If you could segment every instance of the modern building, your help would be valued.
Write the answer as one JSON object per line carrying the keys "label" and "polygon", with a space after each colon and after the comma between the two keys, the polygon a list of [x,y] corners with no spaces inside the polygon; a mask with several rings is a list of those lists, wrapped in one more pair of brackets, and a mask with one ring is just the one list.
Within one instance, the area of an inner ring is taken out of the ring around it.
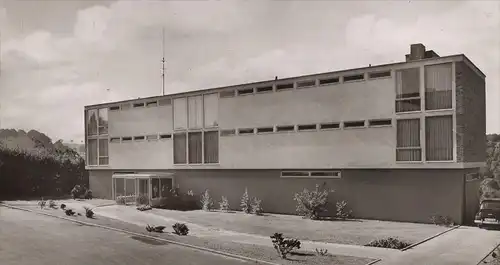
{"label": "modern building", "polygon": [[261,199],[266,212],[295,214],[294,194],[306,188],[313,189],[317,183],[334,190],[328,212],[335,214],[335,201],[346,200],[356,218],[422,222],[429,222],[431,215],[450,216],[457,224],[471,221],[478,204],[475,175],[485,163],[485,76],[464,54],[441,57],[421,44],[413,44],[404,62],[288,78],[89,106],[85,107],[86,126],[87,168],[90,172],[90,186],[96,196],[114,198],[119,195],[147,194],[152,199],[160,198],[171,186],[178,186],[181,191],[193,190],[196,194],[208,189],[215,199],[226,196],[233,207],[238,207],[241,195],[247,187],[250,195]]}

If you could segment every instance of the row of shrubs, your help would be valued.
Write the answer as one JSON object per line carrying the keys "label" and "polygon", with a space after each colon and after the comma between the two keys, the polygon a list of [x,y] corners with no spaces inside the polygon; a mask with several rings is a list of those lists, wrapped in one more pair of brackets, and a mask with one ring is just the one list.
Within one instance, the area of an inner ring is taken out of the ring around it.
{"label": "row of shrubs", "polygon": [[[208,189],[203,192],[198,200],[191,189],[186,193],[180,193],[178,187],[170,190],[168,196],[161,198],[159,202],[153,207],[164,209],[185,211],[201,209],[207,211],[212,211],[217,208],[223,212],[229,212],[232,208],[228,199],[226,196],[222,196],[217,206]],[[322,214],[327,211],[327,207],[329,195],[335,191],[318,186],[313,190],[305,189],[295,194],[293,199],[296,201],[296,211],[299,215],[309,219],[317,219],[321,218]],[[261,215],[264,211],[262,204],[262,200],[256,197],[251,197],[246,187],[244,192],[240,199],[239,209],[243,212],[249,214]],[[141,194],[137,196],[117,196],[116,203],[120,205],[124,205],[133,202],[137,205],[149,205],[150,201],[147,195]],[[340,201],[336,203],[336,210],[335,217],[339,219],[347,219],[352,217],[352,211],[348,209],[347,201]],[[141,211],[147,208],[140,208]]]}

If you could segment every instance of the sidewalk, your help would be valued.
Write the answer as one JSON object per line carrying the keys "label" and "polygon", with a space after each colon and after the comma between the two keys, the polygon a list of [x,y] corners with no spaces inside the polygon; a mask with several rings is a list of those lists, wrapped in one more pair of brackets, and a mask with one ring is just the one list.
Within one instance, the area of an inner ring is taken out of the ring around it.
{"label": "sidewalk", "polygon": [[409,265],[474,265],[478,264],[492,249],[500,243],[500,231],[490,231],[472,227],[460,227],[456,229],[407,251],[398,253],[392,257],[388,259],[380,261],[375,265],[398,265],[402,264]]}
{"label": "sidewalk", "polygon": [[[351,245],[317,242],[300,240],[302,244],[302,249],[306,250],[313,251],[317,248],[327,249],[329,254],[336,255],[340,255],[379,259],[386,259],[400,252],[397,250]],[[98,215],[122,221],[140,226],[145,226],[148,224],[158,224],[171,225],[180,221],[173,219],[146,212],[140,212],[131,207],[115,206],[105,206],[105,207],[94,208],[94,212]],[[199,237],[214,237],[225,241],[243,243],[264,246],[270,246],[270,238],[258,235],[237,232],[219,229],[213,229],[190,223],[186,223],[190,229],[190,234]]]}

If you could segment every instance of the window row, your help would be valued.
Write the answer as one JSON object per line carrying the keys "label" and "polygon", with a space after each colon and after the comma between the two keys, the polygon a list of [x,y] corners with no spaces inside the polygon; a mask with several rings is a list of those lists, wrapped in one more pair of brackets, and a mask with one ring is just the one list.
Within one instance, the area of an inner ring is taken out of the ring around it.
{"label": "window row", "polygon": [[196,132],[181,132],[173,134],[173,160],[174,164],[215,164],[219,163],[219,131],[200,131]]}
{"label": "window row", "polygon": [[164,99],[155,100],[151,100],[140,102],[135,102],[133,103],[129,102],[109,107],[109,111],[130,110],[130,109],[139,108],[157,107],[166,106],[171,106],[172,102],[172,98],[162,98]]}
{"label": "window row", "polygon": [[[446,115],[444,116],[433,116],[425,117],[424,123],[425,131],[425,161],[454,161],[453,126],[452,115]],[[396,161],[411,162],[421,162],[423,159],[422,154],[421,131],[421,120],[419,117],[414,119],[403,119],[397,120],[397,138]]]}
{"label": "window row", "polygon": [[151,134],[149,135],[130,136],[116,137],[110,137],[109,140],[110,143],[123,143],[135,141],[137,142],[148,141],[167,140],[172,138],[172,134]]}
{"label": "window row", "polygon": [[453,96],[452,95],[452,63],[442,64],[425,66],[423,73],[419,67],[400,70],[396,71],[396,112],[409,112],[422,111],[421,102],[423,96],[420,91],[421,75],[424,74],[425,100],[425,110],[432,110],[451,109]]}
{"label": "window row", "polygon": [[322,178],[341,178],[341,172],[339,171],[282,171],[281,173],[281,177],[284,178],[288,177],[289,178],[299,178],[303,177]]}
{"label": "window row", "polygon": [[286,91],[286,90],[310,88],[314,87],[359,81],[366,81],[366,78],[370,79],[391,78],[391,70],[385,71],[368,72],[367,78],[364,73],[355,74],[340,76],[321,78],[320,79],[312,78],[308,80],[294,81],[275,81],[275,84],[269,84],[252,87],[245,87],[237,89],[230,89],[220,92],[220,97],[225,98],[263,93]]}
{"label": "window row", "polygon": [[231,129],[221,130],[220,136],[242,135],[257,134],[271,133],[290,132],[295,132],[333,130],[344,128],[344,129],[355,128],[362,128],[371,127],[371,128],[392,126],[392,119],[376,119],[365,121],[366,120],[350,121],[344,121],[343,123],[337,122],[314,124],[285,125],[281,125],[265,127],[251,128],[245,128]]}

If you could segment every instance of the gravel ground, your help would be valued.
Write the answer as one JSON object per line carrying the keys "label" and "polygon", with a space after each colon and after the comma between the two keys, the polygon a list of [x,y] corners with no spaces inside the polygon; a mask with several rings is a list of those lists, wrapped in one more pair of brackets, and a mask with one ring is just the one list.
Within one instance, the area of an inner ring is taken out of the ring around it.
{"label": "gravel ground", "polygon": [[[373,261],[372,259],[344,256],[335,256],[331,255],[323,256],[319,256],[314,253],[301,251],[297,251],[297,255],[290,255],[289,260],[283,260],[278,257],[276,251],[272,248],[271,241],[269,247],[231,242],[223,241],[213,238],[199,238],[191,236],[178,236],[171,233],[171,227],[167,227],[164,233],[149,233],[142,227],[113,219],[97,216],[93,219],[86,218],[83,209],[73,209],[83,215],[82,216],[68,217],[77,220],[113,227],[138,233],[155,236],[173,241],[185,243],[240,255],[261,260],[274,262],[280,264],[299,264],[324,265],[328,264],[357,265],[363,265]],[[23,205],[24,208],[28,208],[36,211],[40,211],[54,215],[67,217],[62,210],[50,209],[44,209],[42,210],[38,207],[31,205]]]}

